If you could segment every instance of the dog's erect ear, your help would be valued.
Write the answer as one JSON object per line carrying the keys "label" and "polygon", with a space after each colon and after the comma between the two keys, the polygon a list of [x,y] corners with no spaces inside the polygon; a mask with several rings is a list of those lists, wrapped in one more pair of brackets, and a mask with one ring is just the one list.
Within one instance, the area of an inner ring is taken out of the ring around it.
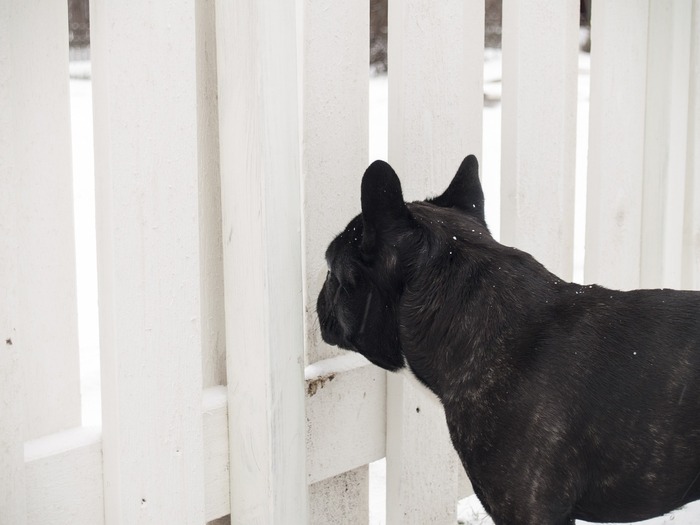
{"label": "dog's erect ear", "polygon": [[474,155],[469,155],[463,160],[452,181],[445,192],[441,195],[428,201],[440,207],[455,208],[474,216],[486,227],[484,212],[484,196],[478,174],[478,161]]}
{"label": "dog's erect ear", "polygon": [[376,250],[380,238],[387,232],[397,226],[399,222],[406,218],[409,214],[408,210],[403,199],[401,185],[397,175],[390,165],[385,162],[377,160],[370,165],[365,172],[361,183],[361,204],[363,223],[362,251],[366,253],[371,253]]}

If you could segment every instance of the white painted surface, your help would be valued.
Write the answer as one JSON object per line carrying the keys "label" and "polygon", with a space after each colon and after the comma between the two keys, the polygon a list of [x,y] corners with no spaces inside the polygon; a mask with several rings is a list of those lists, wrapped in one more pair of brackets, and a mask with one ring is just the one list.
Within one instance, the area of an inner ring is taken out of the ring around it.
{"label": "white painted surface", "polygon": [[598,283],[614,288],[629,289],[638,287],[640,282],[640,268],[643,162],[646,94],[649,0],[619,0],[614,2],[598,2],[592,14],[591,85],[586,226],[585,281]]}
{"label": "white painted surface", "polygon": [[[347,367],[346,363],[354,360],[342,356],[329,359],[307,367],[306,382],[306,411],[307,427],[306,450],[307,482],[312,484],[343,473],[384,457],[386,432],[386,372],[364,360],[359,366]],[[312,500],[311,508],[323,503]],[[365,516],[367,508],[360,509]],[[318,373],[314,373],[312,366]]]}
{"label": "white painted surface", "polygon": [[[94,427],[78,427],[30,441],[20,448],[20,455],[27,479],[26,492],[28,523],[37,524],[56,523],[98,525],[104,522],[103,479],[101,444],[101,429]],[[227,419],[227,396],[225,386],[204,389],[202,408],[203,417],[205,490],[206,521],[230,514],[229,497],[228,434]],[[25,492],[24,485],[19,478],[12,478],[13,485]],[[5,517],[12,515],[3,513],[0,522],[4,524]],[[22,523],[20,519],[7,521],[12,524]],[[183,523],[178,518],[172,523]]]}
{"label": "white painted surface", "polygon": [[503,70],[501,208],[501,242],[527,251],[554,273],[567,280],[571,280],[573,269],[574,193],[576,157],[576,127],[579,21],[579,0],[539,0],[534,2],[503,2]]}
{"label": "white painted surface", "polygon": [[[0,208],[2,215],[0,222],[0,412],[0,494],[0,515],[9,522],[21,525],[26,524],[25,476],[23,454],[24,428],[24,384],[22,371],[22,342],[16,336],[19,317],[17,308],[18,292],[17,273],[21,258],[19,247],[21,240],[18,236],[16,224],[19,213],[15,203],[14,190],[19,182],[15,173],[13,148],[15,122],[11,111],[4,107],[0,114],[0,185]],[[10,100],[14,88],[11,75],[13,61],[11,5],[4,1],[0,6],[0,101]]]}
{"label": "white painted surface", "polygon": [[197,134],[194,1],[155,0],[147,3],[132,1],[114,3],[95,0],[90,5],[94,96],[97,234],[102,385],[105,522],[109,524],[166,522],[203,523],[205,514],[202,421],[202,374],[200,316]]}
{"label": "white painted surface", "polygon": [[10,192],[12,199],[9,203],[15,215],[12,249],[21,257],[12,278],[16,279],[17,293],[15,300],[15,340],[22,350],[20,361],[25,388],[24,413],[24,438],[29,439],[80,424],[80,408],[75,262],[68,83],[68,28],[66,3],[61,1],[13,0],[5,6],[0,23],[0,29],[9,41],[4,47],[0,80],[5,125],[10,125],[9,133],[2,139],[2,156],[11,151],[11,168],[0,183],[3,191]]}
{"label": "white painted surface", "polygon": [[483,48],[484,6],[482,1],[466,2],[451,0],[437,3],[426,0],[398,0],[389,7],[389,66],[392,72],[389,78],[389,121],[388,160],[401,178],[405,200],[424,200],[427,196],[441,194],[447,187],[464,157],[471,153],[480,158],[482,147],[483,79]]}
{"label": "white painted surface", "polygon": [[692,8],[689,86],[688,117],[686,184],[684,204],[685,212],[683,246],[682,277],[682,284],[684,288],[700,290],[700,1],[694,0]]}
{"label": "white painted surface", "polygon": [[309,525],[367,525],[369,521],[369,467],[365,465],[334,477],[310,485],[309,490],[310,505],[309,520]]}
{"label": "white painted surface", "polygon": [[225,345],[226,339],[224,313],[222,237],[221,228],[221,210],[217,92],[216,55],[215,0],[200,0],[195,2],[196,42],[197,102],[199,193],[199,238],[201,281],[201,326],[203,382],[205,387],[226,384]]}
{"label": "white painted surface", "polygon": [[685,176],[688,122],[691,10],[693,0],[655,0],[650,3],[647,70],[644,159],[643,211],[642,215],[640,285],[645,288],[671,287],[678,289],[681,285],[681,268],[683,237]]}
{"label": "white painted surface", "polygon": [[216,386],[205,389],[203,393],[203,415],[204,461],[205,497],[206,521],[212,520],[230,514],[229,475],[227,389],[223,386]]}
{"label": "white painted surface", "polygon": [[[4,298],[0,307],[0,328],[2,335],[0,342],[0,411],[3,415],[0,419],[0,517],[8,523],[19,525],[26,523],[26,514],[27,508],[25,490],[25,473],[23,455],[23,383],[21,375],[21,346],[13,342],[9,345],[6,341],[11,339],[13,333],[11,319],[7,311],[14,303],[6,282],[0,282],[0,292]],[[6,276],[7,265],[6,255],[0,255],[0,275]],[[3,228],[0,226],[0,238],[5,238]],[[4,204],[3,200],[0,196],[0,203]],[[5,247],[4,241],[0,246]]]}
{"label": "white painted surface", "polygon": [[[482,143],[484,2],[406,0],[389,3],[389,128],[388,151],[389,160],[401,179],[406,200],[416,200],[441,193],[447,187],[462,159],[471,152],[481,158]],[[401,377],[389,374],[387,390],[387,523],[447,523],[454,522],[457,496],[457,458],[449,439],[442,408],[431,404]]]}
{"label": "white painted surface", "polygon": [[295,12],[294,2],[221,2],[216,3],[221,180],[226,323],[232,523],[261,524],[292,522],[304,523],[308,517],[305,463],[304,349],[301,252],[300,181]]}
{"label": "white painted surface", "polygon": [[26,472],[27,524],[42,525],[48,523],[101,525],[104,521],[102,455],[101,450],[100,429],[79,427],[27,442],[24,448]]}
{"label": "white painted surface", "polygon": [[442,407],[435,404],[432,395],[416,389],[400,375],[389,374],[387,380],[388,385],[387,400],[387,440],[386,451],[387,469],[386,524],[454,523],[456,517],[456,505],[458,498],[458,475],[459,461],[451,444]]}
{"label": "white painted surface", "polygon": [[[691,508],[683,512],[675,513],[671,520],[675,518],[675,521],[670,521],[668,517],[662,521],[663,520],[655,521],[654,523],[689,523],[696,523],[698,518],[694,517],[697,511],[696,506],[690,506]],[[225,414],[225,410],[219,406],[214,413],[215,419],[220,422],[216,425],[220,428],[220,434],[218,435],[218,439],[226,439],[227,431],[225,427],[225,423],[220,423],[222,421],[221,416]],[[497,109],[490,108],[485,111],[485,114],[489,114],[498,112],[499,111],[498,107]],[[208,519],[215,514],[210,513],[207,505],[207,519]],[[332,443],[334,437],[332,434],[328,436],[328,441]],[[693,142],[692,141],[692,134],[688,139],[690,144],[698,144]],[[346,454],[341,450],[338,450],[338,455],[342,456]],[[225,468],[225,465],[218,465],[217,469],[221,469]],[[696,29],[695,37],[696,39],[696,50],[697,48],[697,35],[698,33]],[[207,476],[206,486],[209,487],[209,477]],[[219,508],[223,508],[223,504],[219,501]],[[209,450],[211,445],[206,445],[205,449]],[[696,272],[699,267],[696,262],[695,267]],[[4,159],[0,156],[0,165]],[[207,429],[205,423],[205,435],[207,435]],[[689,199],[691,198],[686,192],[686,198]],[[0,122],[2,122],[2,117],[5,115],[0,115]],[[700,199],[696,198],[692,202],[696,202]],[[209,496],[207,496],[207,502],[210,502]],[[332,371],[332,369],[328,367],[327,371]],[[5,225],[4,220],[0,227]],[[697,26],[697,14],[696,16],[696,28]],[[2,39],[2,35],[0,33],[0,40]],[[0,209],[5,209],[1,206],[0,204]],[[205,422],[207,416],[205,412]],[[0,135],[0,144],[2,140]],[[691,83],[693,79],[691,76]],[[495,121],[500,120],[496,118]],[[205,397],[207,397],[206,392],[205,393]],[[416,198],[420,198],[417,195]],[[205,469],[207,468],[205,463]],[[689,518],[685,517],[689,515]],[[477,519],[481,519],[482,516]],[[698,57],[697,53],[695,56]],[[697,86],[697,82],[695,85]],[[215,462],[215,460],[211,460]],[[219,480],[217,483],[221,481]]]}
{"label": "white painted surface", "polygon": [[316,299],[326,276],[325,250],[330,242],[359,211],[361,177],[368,165],[368,111],[369,4],[368,0],[348,2],[330,2],[315,0],[304,0],[303,4],[303,50],[302,67],[303,105],[302,122],[303,130],[302,155],[305,287],[306,361],[310,363],[342,353],[340,349],[326,345],[321,339],[316,312]]}

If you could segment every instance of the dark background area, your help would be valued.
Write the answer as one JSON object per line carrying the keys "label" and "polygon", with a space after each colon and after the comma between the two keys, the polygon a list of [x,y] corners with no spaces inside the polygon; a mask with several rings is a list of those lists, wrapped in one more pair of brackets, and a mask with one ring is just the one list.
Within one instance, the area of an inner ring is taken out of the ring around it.
{"label": "dark background area", "polygon": [[69,20],[69,45],[72,47],[84,47],[89,45],[90,41],[89,31],[90,27],[89,22],[89,0],[68,0]]}

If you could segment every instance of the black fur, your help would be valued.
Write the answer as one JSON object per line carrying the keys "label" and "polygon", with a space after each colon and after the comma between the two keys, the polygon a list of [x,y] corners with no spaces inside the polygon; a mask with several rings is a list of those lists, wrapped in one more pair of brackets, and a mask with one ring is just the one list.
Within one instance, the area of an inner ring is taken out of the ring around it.
{"label": "black fur", "polygon": [[379,366],[394,372],[407,364],[419,380],[440,397],[452,439],[477,495],[497,524],[570,524],[577,518],[593,521],[636,521],[660,515],[700,497],[700,292],[661,290],[618,291],[563,282],[526,253],[497,243],[486,228],[476,158],[467,156],[445,194],[431,200],[404,204],[399,179],[388,164],[376,161],[367,169],[362,182],[362,211],[330,245],[326,254],[329,272],[317,304],[323,340],[360,353]]}

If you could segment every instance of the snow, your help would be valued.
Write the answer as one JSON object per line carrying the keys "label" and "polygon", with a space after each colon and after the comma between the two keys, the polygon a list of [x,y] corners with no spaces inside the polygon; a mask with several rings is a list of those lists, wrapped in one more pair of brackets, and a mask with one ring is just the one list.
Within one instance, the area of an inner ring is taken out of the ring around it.
{"label": "snow", "polygon": [[[100,381],[95,234],[92,117],[92,92],[89,63],[72,63],[70,89],[71,96],[78,295],[78,306],[83,426],[97,426],[101,425],[100,402]],[[487,50],[484,67],[484,89],[486,101],[483,116],[483,149],[481,161],[481,174],[486,203],[485,216],[492,232],[498,239],[500,227],[500,130],[501,56],[499,51]],[[579,63],[579,88],[574,250],[574,281],[583,283],[583,248],[585,229],[585,179],[587,163],[589,79],[590,64],[588,55],[581,53]],[[388,83],[386,75],[370,77],[370,128],[369,161],[376,159],[387,160]],[[385,460],[370,464],[370,525],[382,525],[385,521]],[[700,501],[658,519],[641,522],[646,525],[688,525],[700,523]],[[474,495],[461,501],[458,507],[459,524],[493,524]],[[47,443],[39,442],[28,444],[28,454],[35,456],[49,453],[54,446],[65,447],[79,439],[98,439],[99,430],[91,430],[79,435],[68,435],[59,443]],[[364,358],[349,354],[336,358],[332,369],[322,363],[307,371],[307,375],[322,377],[328,371],[338,371],[338,367],[354,367]],[[204,401],[205,406],[217,406],[225,401],[225,390],[212,391]]]}

